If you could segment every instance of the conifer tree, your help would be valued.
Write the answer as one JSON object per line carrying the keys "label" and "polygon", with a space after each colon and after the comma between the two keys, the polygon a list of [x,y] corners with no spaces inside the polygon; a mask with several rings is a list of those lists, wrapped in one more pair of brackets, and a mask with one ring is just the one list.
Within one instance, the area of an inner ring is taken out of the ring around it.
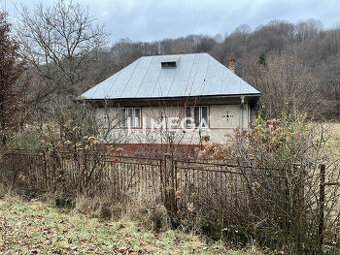
{"label": "conifer tree", "polygon": [[17,121],[18,105],[18,96],[17,92],[15,88],[16,82],[24,70],[24,62],[22,61],[18,52],[19,48],[18,44],[11,38],[11,25],[7,22],[7,13],[0,13],[0,136],[2,144],[5,145],[7,136],[17,125]]}
{"label": "conifer tree", "polygon": [[264,66],[267,66],[267,60],[265,52],[261,52],[258,62],[260,64]]}

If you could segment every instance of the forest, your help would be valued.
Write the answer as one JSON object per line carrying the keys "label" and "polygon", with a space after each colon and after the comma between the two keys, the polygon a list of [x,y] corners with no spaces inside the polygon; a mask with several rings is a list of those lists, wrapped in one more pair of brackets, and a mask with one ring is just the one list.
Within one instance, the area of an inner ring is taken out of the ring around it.
{"label": "forest", "polygon": [[113,44],[109,44],[107,29],[91,16],[78,4],[59,1],[56,5],[50,8],[41,5],[34,9],[21,8],[17,23],[10,25],[7,13],[2,13],[0,18],[1,54],[1,96],[0,100],[3,131],[9,126],[21,126],[25,123],[45,119],[56,105],[68,107],[80,94],[128,65],[141,56],[163,54],[190,53],[207,52],[227,67],[229,58],[236,58],[236,74],[262,92],[260,103],[262,113],[265,118],[277,118],[283,110],[290,112],[295,111],[305,113],[312,119],[325,120],[340,120],[340,27],[324,28],[321,21],[310,19],[294,23],[283,20],[275,20],[252,29],[249,25],[241,25],[231,33],[213,36],[198,34],[192,34],[185,37],[164,39],[150,42],[132,41],[127,38],[120,40]]}

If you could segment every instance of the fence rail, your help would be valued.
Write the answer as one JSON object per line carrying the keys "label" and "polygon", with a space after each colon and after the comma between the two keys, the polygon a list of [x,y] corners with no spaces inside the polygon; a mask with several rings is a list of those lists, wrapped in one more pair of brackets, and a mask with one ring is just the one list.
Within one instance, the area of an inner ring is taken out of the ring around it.
{"label": "fence rail", "polygon": [[[49,191],[54,191],[58,188],[81,192],[94,193],[110,189],[114,191],[118,200],[124,194],[136,195],[137,193],[150,194],[160,194],[161,198],[173,210],[179,210],[195,200],[198,204],[215,202],[206,200],[209,197],[219,198],[223,202],[237,203],[243,191],[240,185],[243,185],[241,175],[244,175],[239,165],[228,161],[207,161],[195,159],[175,159],[170,155],[161,156],[157,155],[149,155],[99,154],[64,152],[48,154],[44,152],[34,151],[15,150],[4,154],[2,169],[7,169],[8,173],[12,173],[11,183],[22,182],[33,189]],[[243,169],[250,168],[244,165]]]}
{"label": "fence rail", "polygon": [[[69,152],[49,153],[38,151],[12,150],[4,154],[0,165],[0,177],[12,185],[38,191],[63,191],[72,195],[83,193],[90,195],[97,195],[106,192],[110,192],[114,199],[119,201],[131,196],[157,196],[164,204],[171,216],[175,217],[185,211],[195,214],[202,212],[208,212],[222,217],[220,224],[225,225],[237,223],[248,219],[242,219],[241,215],[249,215],[248,211],[251,206],[253,211],[260,210],[266,205],[262,200],[278,199],[270,194],[270,186],[266,186],[266,181],[262,182],[263,187],[255,187],[257,173],[260,168],[255,165],[243,165],[233,161],[222,161],[176,158],[170,155],[114,154],[98,154],[79,152]],[[293,207],[286,211],[294,211],[294,207],[299,206],[301,202],[300,198],[304,191],[303,184],[300,190],[295,190],[298,199],[293,201],[289,200],[288,184],[284,181],[285,176],[274,174],[267,169],[261,169],[266,171],[265,178],[275,182],[282,188],[282,196],[288,200],[282,199],[282,208]],[[318,231],[321,248],[323,242],[325,185],[339,185],[325,182],[325,166],[323,165],[320,172],[320,196],[317,200],[319,209],[319,224]],[[259,197],[256,189],[268,190]],[[287,219],[285,225],[292,219]]]}

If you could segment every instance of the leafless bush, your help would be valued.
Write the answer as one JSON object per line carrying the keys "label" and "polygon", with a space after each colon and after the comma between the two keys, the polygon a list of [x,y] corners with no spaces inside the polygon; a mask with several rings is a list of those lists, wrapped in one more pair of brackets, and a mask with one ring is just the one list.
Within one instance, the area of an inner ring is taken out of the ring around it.
{"label": "leafless bush", "polygon": [[256,87],[262,94],[260,101],[264,117],[267,119],[274,118],[280,118],[282,110],[292,113],[296,111],[312,114],[316,114],[315,108],[316,104],[320,103],[320,97],[317,88],[318,83],[310,68],[297,58],[288,55],[270,56],[265,65],[257,64],[249,64],[248,81]]}
{"label": "leafless bush", "polygon": [[[244,217],[248,208],[247,193],[242,188],[242,184],[241,175],[235,174],[224,173],[222,169],[221,172],[214,173],[198,174],[185,179],[185,184],[178,184],[184,190],[177,190],[176,193],[178,209],[177,215],[181,225],[185,230],[189,230],[198,233],[204,234],[216,240],[224,238],[224,231],[229,226],[239,224],[243,224],[247,217]],[[247,244],[251,238],[243,241],[243,245]],[[230,237],[228,243],[233,241]]]}
{"label": "leafless bush", "polygon": [[108,191],[107,193],[91,197],[84,195],[78,195],[75,201],[75,210],[81,213],[90,214],[96,217],[105,218],[109,218],[119,219],[122,214],[122,204],[113,197],[111,195]]}
{"label": "leafless bush", "polygon": [[142,193],[137,194],[137,195],[130,197],[124,206],[123,216],[128,218],[139,222],[143,224],[143,226],[149,229],[157,231],[163,231],[171,228],[171,221],[167,211],[163,204],[159,194],[147,195],[146,196]]}
{"label": "leafless bush", "polygon": [[[339,224],[339,215],[337,211],[339,207],[339,170],[334,165],[339,159],[339,154],[333,156],[327,146],[328,136],[327,130],[322,126],[308,122],[304,116],[296,114],[289,115],[283,114],[281,120],[271,120],[265,121],[260,118],[251,130],[235,130],[235,136],[230,138],[230,144],[215,146],[207,145],[201,154],[215,155],[219,151],[225,151],[228,157],[233,156],[238,162],[248,198],[242,202],[248,207],[245,211],[239,211],[239,219],[247,219],[240,224],[246,228],[248,236],[254,236],[261,244],[282,249],[288,253],[318,253],[320,244],[325,236],[324,230],[332,232]],[[325,176],[319,166],[323,164],[327,164]],[[326,238],[327,243],[333,243],[333,249],[337,245],[335,239],[331,240]],[[325,196],[320,191],[323,186],[325,190]],[[328,213],[324,213],[323,205],[328,209]],[[326,183],[336,183],[330,187]]]}
{"label": "leafless bush", "polygon": [[91,197],[84,195],[79,195],[76,199],[76,203],[75,210],[82,213],[92,214],[97,217],[106,218],[111,218],[118,220],[123,218],[135,221],[142,225],[147,229],[155,231],[163,231],[168,229],[171,227],[169,215],[165,207],[164,207],[160,198],[160,194],[146,195],[142,193],[135,194],[132,196],[125,196],[124,200],[119,200],[112,194],[112,190],[108,190],[104,193]]}

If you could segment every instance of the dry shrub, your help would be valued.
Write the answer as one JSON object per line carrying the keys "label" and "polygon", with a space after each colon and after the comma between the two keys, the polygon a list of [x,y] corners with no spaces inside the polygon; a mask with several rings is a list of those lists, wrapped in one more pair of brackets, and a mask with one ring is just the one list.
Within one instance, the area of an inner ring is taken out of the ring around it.
{"label": "dry shrub", "polygon": [[92,216],[107,219],[112,219],[117,220],[121,218],[122,212],[122,200],[118,200],[115,193],[110,189],[108,188],[100,192],[90,195],[87,193],[79,193],[75,199],[75,210],[81,213],[87,214],[91,214]]}
{"label": "dry shrub", "polygon": [[[246,220],[245,216],[248,209],[245,197],[246,193],[237,188],[241,181],[240,176],[236,175],[235,176],[227,174],[216,173],[212,173],[203,175],[193,174],[189,176],[179,184],[182,188],[186,186],[182,191],[177,190],[176,194],[178,210],[177,213],[178,219],[184,231],[189,231],[195,234],[202,234],[214,240],[224,239],[225,236],[224,229],[230,225],[241,224]],[[239,234],[236,239],[228,238],[228,243],[236,244],[243,247],[251,241],[252,237],[239,239]]]}
{"label": "dry shrub", "polygon": [[[320,218],[320,164],[326,164],[326,182],[338,183],[340,175],[335,164],[339,159],[339,154],[331,155],[326,145],[329,139],[329,131],[320,125],[310,123],[306,117],[297,113],[293,114],[282,114],[281,119],[264,120],[259,116],[252,129],[246,130],[235,129],[235,135],[229,139],[229,144],[225,145],[206,143],[202,151],[198,153],[198,157],[210,159],[228,159],[231,155],[238,164],[246,196],[240,201],[246,210],[235,210],[228,205],[224,210],[238,213],[238,219],[226,222],[224,230],[229,237],[232,233],[242,234],[248,239],[255,238],[263,246],[268,246],[275,249],[280,249],[288,253],[318,253],[320,248],[319,242],[320,238],[319,230]],[[327,234],[339,225],[339,215],[337,211],[335,217],[327,213],[327,208],[339,208],[339,185],[326,186],[324,225],[325,229],[324,241],[332,248],[336,250],[337,241]]]}
{"label": "dry shrub", "polygon": [[85,195],[81,195],[76,198],[76,204],[75,208],[78,212],[83,213],[90,214],[96,217],[118,220],[123,218],[140,223],[144,227],[149,230],[158,231],[166,230],[170,228],[170,220],[166,210],[158,196],[145,195],[140,193],[136,195],[126,195],[123,200],[117,201],[109,191],[99,196],[90,197]]}
{"label": "dry shrub", "polygon": [[124,216],[131,220],[139,222],[147,229],[157,231],[162,231],[171,228],[171,222],[168,213],[161,200],[159,195],[147,195],[140,193],[129,197],[124,206]]}
{"label": "dry shrub", "polygon": [[10,188],[6,185],[2,183],[0,183],[0,199],[1,199],[7,196],[7,195],[12,193],[12,189]]}
{"label": "dry shrub", "polygon": [[116,218],[120,218],[121,214],[121,204],[112,200],[111,201],[108,197],[102,196],[88,197],[84,195],[81,195],[76,198],[76,206],[75,208],[78,212],[86,214],[90,214],[94,216],[94,217],[98,217],[107,219]]}

